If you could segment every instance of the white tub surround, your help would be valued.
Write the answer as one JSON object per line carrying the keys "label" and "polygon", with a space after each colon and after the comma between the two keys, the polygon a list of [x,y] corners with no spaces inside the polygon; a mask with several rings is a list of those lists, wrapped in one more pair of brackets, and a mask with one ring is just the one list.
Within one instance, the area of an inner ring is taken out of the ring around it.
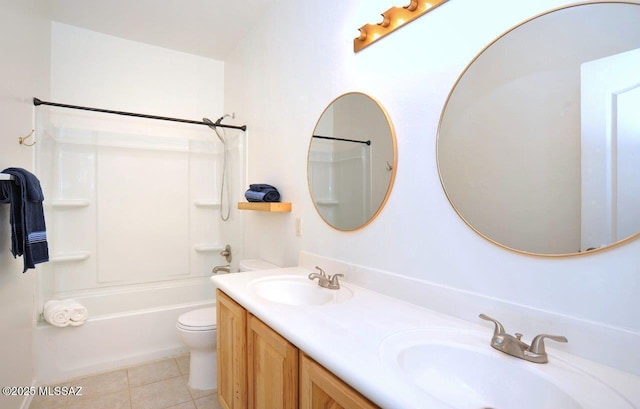
{"label": "white tub surround", "polygon": [[[392,335],[406,330],[427,329],[451,329],[486,334],[486,352],[504,355],[489,346],[494,326],[479,319],[471,322],[355,285],[351,280],[362,281],[365,277],[356,273],[332,270],[330,263],[320,263],[327,273],[345,273],[343,285],[351,296],[334,303],[312,306],[292,306],[269,301],[259,296],[254,285],[249,285],[253,280],[278,275],[293,275],[305,277],[316,269],[304,266],[211,277],[212,283],[322,365],[374,402],[384,408],[451,408],[447,405],[412,385],[410,381],[383,364],[379,347]],[[556,349],[556,344],[547,343],[548,358],[557,367],[571,367],[588,372],[598,379],[599,388],[588,389],[567,379],[570,388],[580,396],[573,396],[583,408],[630,408],[640,405],[640,376],[597,363],[565,352],[562,347],[578,341],[577,334]],[[538,365],[539,371],[550,371],[552,367],[513,359],[517,365]],[[468,304],[462,304],[471,316],[486,312],[491,315],[493,311],[478,310]],[[379,284],[384,277],[373,274],[369,283],[372,287]],[[607,398],[615,397],[603,403],[598,391],[607,391]],[[313,255],[302,254],[301,263],[309,262]],[[392,288],[400,293],[402,284],[396,281]],[[519,331],[514,325],[507,326],[507,332],[511,333]],[[526,332],[525,339],[529,340],[536,334]],[[499,320],[502,314],[495,314]],[[607,385],[618,392],[613,392]]]}

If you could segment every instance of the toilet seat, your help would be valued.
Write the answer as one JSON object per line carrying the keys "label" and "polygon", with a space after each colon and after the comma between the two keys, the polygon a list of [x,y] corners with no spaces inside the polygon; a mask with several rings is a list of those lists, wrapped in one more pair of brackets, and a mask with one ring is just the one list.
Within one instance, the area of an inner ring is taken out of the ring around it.
{"label": "toilet seat", "polygon": [[179,316],[177,322],[176,326],[181,329],[189,331],[210,331],[216,329],[216,307],[211,307],[209,308],[205,308],[189,311]]}

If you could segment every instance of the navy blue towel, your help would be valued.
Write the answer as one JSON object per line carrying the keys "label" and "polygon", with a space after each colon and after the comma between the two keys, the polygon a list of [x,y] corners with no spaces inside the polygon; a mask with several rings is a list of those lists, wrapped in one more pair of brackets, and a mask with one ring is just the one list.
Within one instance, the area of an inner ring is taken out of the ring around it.
{"label": "navy blue towel", "polygon": [[245,192],[245,198],[250,202],[280,202],[280,194],[276,188],[270,185],[266,184],[251,184],[250,189]]}
{"label": "navy blue towel", "polygon": [[24,266],[23,274],[30,268],[35,268],[35,264],[49,261],[49,256],[46,235],[46,228],[42,203],[44,199],[40,183],[36,176],[22,168],[7,168],[1,172],[13,176],[15,180],[2,182],[0,192],[0,203],[10,203],[10,221],[12,233],[11,251],[14,257],[23,256]]}

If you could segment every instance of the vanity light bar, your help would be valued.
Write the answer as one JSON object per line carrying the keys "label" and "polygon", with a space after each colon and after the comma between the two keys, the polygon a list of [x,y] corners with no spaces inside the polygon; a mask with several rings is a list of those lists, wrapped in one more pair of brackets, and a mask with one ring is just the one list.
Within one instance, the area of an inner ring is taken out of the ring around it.
{"label": "vanity light bar", "polygon": [[397,29],[439,6],[449,0],[411,0],[409,5],[401,7],[393,7],[382,13],[383,21],[376,24],[366,24],[359,29],[360,33],[359,37],[354,38],[354,52],[357,52]]}

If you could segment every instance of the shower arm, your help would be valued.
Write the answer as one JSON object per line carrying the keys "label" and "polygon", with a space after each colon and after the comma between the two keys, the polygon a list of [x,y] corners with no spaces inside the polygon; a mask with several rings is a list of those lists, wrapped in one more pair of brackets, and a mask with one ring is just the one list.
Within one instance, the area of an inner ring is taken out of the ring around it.
{"label": "shower arm", "polygon": [[[33,106],[47,105],[50,106],[74,109],[96,112],[143,118],[150,119],[161,120],[209,126],[206,122],[176,118],[167,117],[143,114],[119,111],[95,108],[73,105],[65,104],[43,101],[37,98],[33,98]],[[216,123],[216,126],[224,128],[238,129],[244,131],[247,129],[246,125],[239,126]]]}

